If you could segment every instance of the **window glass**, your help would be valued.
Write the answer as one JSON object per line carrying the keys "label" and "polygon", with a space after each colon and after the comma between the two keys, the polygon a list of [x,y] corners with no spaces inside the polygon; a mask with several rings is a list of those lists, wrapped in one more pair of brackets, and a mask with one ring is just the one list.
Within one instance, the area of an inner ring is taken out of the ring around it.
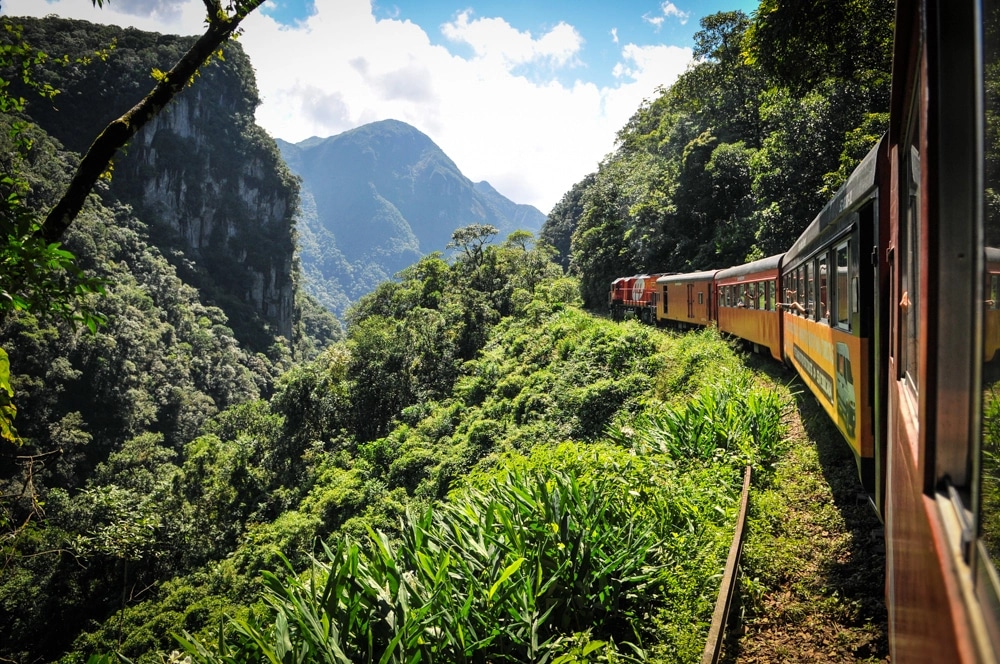
{"label": "window glass", "polygon": [[698,303],[699,305],[704,304],[704,292],[699,290],[698,295]]}
{"label": "window glass", "polygon": [[919,129],[918,113],[914,112],[909,134],[910,144],[904,155],[903,172],[908,189],[900,221],[898,257],[900,272],[899,300],[896,304],[899,310],[900,330],[900,377],[915,394],[918,390],[918,348],[919,260],[920,254],[919,239],[920,201],[919,180],[920,158],[918,151]]}
{"label": "window glass", "polygon": [[835,247],[836,278],[834,288],[836,300],[834,309],[836,324],[841,327],[850,328],[850,296],[851,295],[849,265],[849,242],[844,242]]}
{"label": "window glass", "polygon": [[[982,395],[983,399],[980,454],[979,517],[980,538],[994,562],[1000,559],[1000,351],[1000,244],[1000,84],[1000,37],[995,28],[984,32],[985,83],[984,88],[985,117],[984,172],[984,193],[983,272],[982,283],[984,300],[981,323],[981,336],[983,340]],[[994,26],[1000,25],[1000,0],[985,0],[983,4],[984,24]]]}
{"label": "window glass", "polygon": [[807,310],[806,315],[811,317],[815,311],[815,269],[812,261],[808,261],[804,266],[805,294],[805,299],[803,303]]}
{"label": "window glass", "polygon": [[826,320],[830,319],[828,299],[828,283],[827,278],[828,274],[827,267],[828,259],[825,253],[818,258],[817,278],[819,291],[818,303],[819,301],[818,316],[821,319]]}

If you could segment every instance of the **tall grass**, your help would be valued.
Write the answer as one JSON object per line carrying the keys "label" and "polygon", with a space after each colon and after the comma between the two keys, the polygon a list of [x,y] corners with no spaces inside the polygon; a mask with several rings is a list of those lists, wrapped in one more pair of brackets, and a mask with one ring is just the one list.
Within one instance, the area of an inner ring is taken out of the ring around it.
{"label": "tall grass", "polygon": [[246,618],[229,620],[211,640],[185,635],[180,644],[195,662],[246,662],[250,661],[409,664],[420,662],[536,662],[542,664],[601,661],[689,661],[700,654],[731,535],[742,465],[767,463],[779,445],[783,404],[778,395],[757,385],[749,372],[733,365],[713,368],[713,382],[694,391],[686,401],[650,405],[637,417],[617,419],[608,432],[609,443],[538,446],[524,456],[512,455],[470,475],[448,499],[404,518],[396,540],[372,530],[359,542],[341,536],[300,575],[289,564],[282,575],[265,573],[263,602]]}
{"label": "tall grass", "polygon": [[459,498],[405,521],[401,541],[394,543],[374,531],[364,545],[341,539],[304,576],[264,574],[266,610],[247,620],[233,620],[210,645],[187,636],[182,642],[188,653],[201,662],[446,662],[487,661],[552,662],[578,642],[582,632],[596,635],[582,646],[593,654],[617,649],[614,644],[631,643],[632,657],[641,647],[645,601],[652,585],[672,561],[663,534],[671,530],[693,528],[694,513],[671,505],[671,496],[651,496],[635,491],[626,476],[613,472],[583,484],[573,474],[551,469],[508,471],[484,489],[469,489]]}
{"label": "tall grass", "polygon": [[619,444],[631,447],[641,454],[661,453],[674,459],[694,461],[725,460],[734,465],[759,465],[774,455],[781,440],[781,420],[785,403],[777,392],[754,385],[751,374],[738,370],[726,376],[717,384],[703,386],[687,401],[674,405],[651,406],[638,416],[625,420],[620,419],[608,430],[608,437]]}

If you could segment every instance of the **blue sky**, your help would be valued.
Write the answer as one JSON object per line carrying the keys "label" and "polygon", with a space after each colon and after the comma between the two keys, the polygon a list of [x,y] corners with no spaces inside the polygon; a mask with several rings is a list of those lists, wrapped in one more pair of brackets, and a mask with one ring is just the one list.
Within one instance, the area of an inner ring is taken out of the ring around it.
{"label": "blue sky", "polygon": [[[443,46],[456,55],[471,56],[471,47],[455,43],[445,37],[440,28],[465,10],[478,17],[502,17],[515,28],[543,35],[561,22],[573,25],[584,39],[579,64],[570,71],[557,71],[553,73],[563,84],[572,84],[575,78],[584,78],[603,85],[613,84],[612,72],[620,56],[620,44],[629,43],[646,46],[661,43],[693,48],[693,37],[701,17],[721,11],[741,10],[750,15],[758,2],[747,0],[679,0],[675,2],[654,2],[639,0],[602,1],[542,0],[532,1],[486,0],[463,3],[459,0],[404,0],[393,2],[387,0],[371,2],[373,15],[383,19],[408,20],[424,28],[433,44]],[[261,9],[281,24],[292,25],[304,21],[315,12],[314,0],[273,0]],[[535,75],[529,70],[522,73]]]}
{"label": "blue sky", "polygon": [[[271,0],[246,20],[240,41],[252,60],[263,102],[257,112],[257,122],[275,137],[295,142],[314,136],[330,136],[369,122],[391,118],[408,122],[430,136],[473,181],[486,180],[515,202],[533,204],[545,213],[614,148],[614,136],[644,100],[653,97],[658,86],[669,86],[691,62],[691,49],[700,18],[718,11],[753,11],[758,3],[747,0],[579,0],[498,1],[486,0]],[[99,10],[86,0],[2,0],[0,14],[41,16],[52,14],[169,33],[196,34],[203,30],[203,0],[112,0]]]}

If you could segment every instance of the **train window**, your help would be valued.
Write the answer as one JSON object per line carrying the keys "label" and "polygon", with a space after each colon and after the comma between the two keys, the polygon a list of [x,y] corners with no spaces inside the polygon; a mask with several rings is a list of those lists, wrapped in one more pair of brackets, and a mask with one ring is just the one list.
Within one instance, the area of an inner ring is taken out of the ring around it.
{"label": "train window", "polygon": [[815,311],[815,267],[813,261],[807,261],[804,266],[803,276],[805,284],[805,292],[804,305],[807,310],[805,316],[812,317]]}
{"label": "train window", "polygon": [[752,309],[756,308],[756,283],[751,283],[746,285],[747,294],[746,303],[747,308]]}
{"label": "train window", "polygon": [[830,316],[829,312],[828,293],[828,284],[827,280],[828,272],[828,256],[825,254],[819,257],[818,261],[817,280],[818,280],[819,294],[818,300],[819,304],[818,315],[821,320],[828,320]]}
{"label": "train window", "polygon": [[900,219],[898,257],[900,273],[898,301],[900,328],[900,338],[899,377],[915,394],[918,390],[918,351],[919,263],[920,257],[919,236],[920,202],[919,180],[920,156],[915,142],[919,140],[918,114],[914,112],[909,135],[911,142],[909,150],[905,151],[903,172],[908,182],[907,199],[903,201],[904,208]]}
{"label": "train window", "polygon": [[775,294],[776,280],[767,280],[767,294],[766,309],[770,311],[774,311],[776,307]]}
{"label": "train window", "polygon": [[[979,516],[980,541],[993,561],[1000,560],[1000,351],[1000,276],[997,272],[1000,268],[1000,208],[997,204],[997,193],[1000,188],[1000,129],[996,121],[1000,110],[1000,92],[996,80],[1000,63],[1000,39],[995,31],[987,31],[984,40],[985,72],[987,76],[984,87],[985,123],[984,195],[982,265],[984,278],[981,282],[985,291],[981,327],[982,346],[981,393],[982,397],[980,443]],[[990,24],[995,25],[1000,17],[1000,1],[986,0],[983,12]]]}
{"label": "train window", "polygon": [[833,284],[835,301],[833,308],[835,322],[838,327],[849,329],[850,325],[850,298],[851,292],[850,288],[849,259],[849,242],[843,242],[835,248],[836,272],[836,278]]}
{"label": "train window", "polygon": [[699,290],[698,295],[698,304],[700,305],[704,304],[704,292]]}
{"label": "train window", "polygon": [[800,303],[803,308],[801,315],[808,316],[808,307],[810,278],[810,271],[808,268],[808,264],[804,264],[799,270],[799,286],[798,290],[799,296],[797,301]]}
{"label": "train window", "polygon": [[757,282],[757,309],[763,310],[767,310],[767,304],[765,294],[765,282]]}

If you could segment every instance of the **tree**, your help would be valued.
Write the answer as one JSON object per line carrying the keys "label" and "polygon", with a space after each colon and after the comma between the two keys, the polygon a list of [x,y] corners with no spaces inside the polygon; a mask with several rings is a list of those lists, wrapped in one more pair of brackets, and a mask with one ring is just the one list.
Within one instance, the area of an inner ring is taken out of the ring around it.
{"label": "tree", "polygon": [[460,249],[466,262],[470,269],[474,269],[481,263],[484,245],[499,232],[497,228],[488,224],[473,224],[456,229],[452,235],[452,239],[446,247]]}

